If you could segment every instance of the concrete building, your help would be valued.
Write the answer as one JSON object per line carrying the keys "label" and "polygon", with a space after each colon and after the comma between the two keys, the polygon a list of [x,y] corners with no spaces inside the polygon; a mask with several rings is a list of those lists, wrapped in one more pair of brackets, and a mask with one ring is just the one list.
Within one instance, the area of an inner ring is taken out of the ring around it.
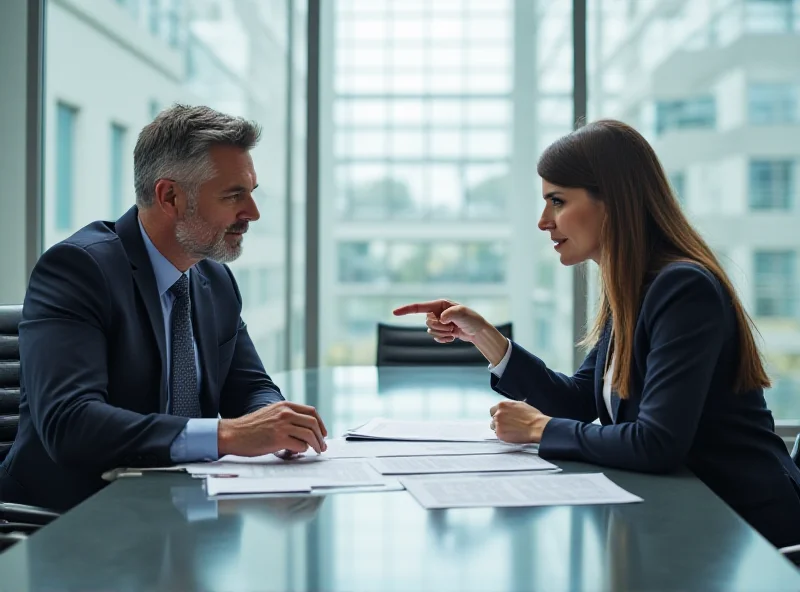
{"label": "concrete building", "polygon": [[800,145],[797,141],[800,125],[800,5],[790,0],[736,0],[697,2],[685,0],[634,2],[619,0],[596,0],[590,7],[590,116],[613,116],[637,126],[653,144],[689,216],[715,250],[738,289],[763,338],[763,347],[775,385],[767,398],[777,417],[797,417],[800,411],[795,395],[800,384],[800,301],[798,297],[800,227]]}
{"label": "concrete building", "polygon": [[[262,217],[248,232],[242,257],[231,265],[243,296],[245,322],[267,368],[273,371],[289,366],[289,349],[295,355],[302,345],[288,346],[287,283],[287,150],[305,150],[302,136],[287,142],[288,43],[306,44],[302,25],[294,28],[303,38],[295,39],[288,33],[288,5],[296,12],[293,19],[303,25],[305,2],[288,3],[284,0],[149,0],[50,0],[47,7],[44,220],[44,238],[47,247],[95,219],[115,219],[134,203],[132,155],[138,132],[163,108],[177,102],[208,105],[222,111],[256,120],[263,128],[262,140],[253,153],[259,185],[256,194]],[[294,76],[304,88],[305,62],[296,59]],[[297,104],[304,115],[304,93]]]}
{"label": "concrete building", "polygon": [[323,288],[320,332],[322,359],[329,363],[374,364],[377,321],[422,325],[424,317],[392,319],[391,310],[402,303],[446,297],[474,307],[495,324],[513,320],[515,340],[538,352],[554,366],[568,371],[572,360],[572,271],[560,268],[548,237],[535,228],[543,204],[535,164],[542,147],[571,129],[572,46],[571,3],[522,0],[453,0],[441,1],[341,0],[322,4],[326,35],[323,39],[322,122],[321,284]]}

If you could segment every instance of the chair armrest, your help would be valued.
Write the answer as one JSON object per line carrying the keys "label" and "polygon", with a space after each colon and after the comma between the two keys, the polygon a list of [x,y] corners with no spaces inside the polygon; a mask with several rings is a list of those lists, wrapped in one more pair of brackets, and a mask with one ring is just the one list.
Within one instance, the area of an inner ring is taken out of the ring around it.
{"label": "chair armrest", "polygon": [[780,553],[795,564],[800,566],[800,544],[786,547],[779,549]]}
{"label": "chair armrest", "polygon": [[33,524],[34,525],[47,525],[61,515],[57,513],[40,507],[12,503],[0,502],[0,520],[4,520],[9,522]]}
{"label": "chair armrest", "polygon": [[34,533],[42,527],[38,525],[8,522],[0,522],[0,534],[4,534],[19,533],[29,535]]}

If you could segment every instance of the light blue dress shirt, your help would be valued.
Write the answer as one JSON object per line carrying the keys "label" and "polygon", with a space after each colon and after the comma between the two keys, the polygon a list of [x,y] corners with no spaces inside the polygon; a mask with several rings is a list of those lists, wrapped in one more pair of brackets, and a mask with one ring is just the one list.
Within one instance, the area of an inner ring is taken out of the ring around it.
{"label": "light blue dress shirt", "polygon": [[[218,418],[190,418],[185,428],[172,443],[170,451],[172,462],[177,463],[192,462],[218,459]],[[150,261],[154,272],[164,320],[166,352],[166,374],[169,378],[171,358],[171,314],[174,298],[169,289],[179,278],[181,274],[155,247],[139,221],[139,226]],[[198,398],[201,384],[201,376],[197,345],[193,335],[198,391]],[[171,409],[171,387],[169,379],[167,385],[168,400],[167,410]],[[190,269],[186,271],[187,278],[192,270]]]}

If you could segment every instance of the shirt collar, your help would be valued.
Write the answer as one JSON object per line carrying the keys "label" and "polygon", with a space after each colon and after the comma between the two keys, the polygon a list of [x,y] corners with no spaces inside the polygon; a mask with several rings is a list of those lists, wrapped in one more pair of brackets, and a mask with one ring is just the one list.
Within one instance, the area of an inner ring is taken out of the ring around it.
{"label": "shirt collar", "polygon": [[[137,218],[140,230],[154,273],[157,285],[159,296],[163,296],[175,282],[179,279],[182,274],[176,267],[159,252],[147,234],[142,224],[140,219]],[[188,269],[185,274],[188,279],[191,269]]]}

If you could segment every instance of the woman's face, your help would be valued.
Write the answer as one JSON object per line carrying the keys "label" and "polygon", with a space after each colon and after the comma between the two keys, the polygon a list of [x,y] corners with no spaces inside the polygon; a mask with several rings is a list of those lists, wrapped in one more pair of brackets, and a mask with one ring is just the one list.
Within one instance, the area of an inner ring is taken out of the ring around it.
{"label": "woman's face", "polygon": [[599,263],[601,246],[600,239],[601,229],[605,215],[605,207],[602,201],[592,198],[585,189],[561,187],[543,180],[542,191],[545,202],[545,206],[538,224],[539,229],[549,233],[563,265],[574,265],[589,259]]}

